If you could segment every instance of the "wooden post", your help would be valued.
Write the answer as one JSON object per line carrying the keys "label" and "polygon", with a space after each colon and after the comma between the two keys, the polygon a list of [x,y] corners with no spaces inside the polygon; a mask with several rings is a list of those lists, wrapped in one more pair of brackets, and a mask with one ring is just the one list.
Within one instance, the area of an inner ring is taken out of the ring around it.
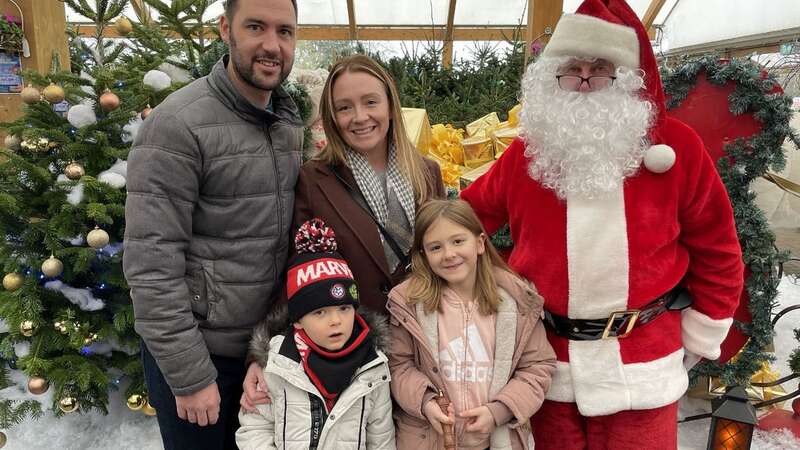
{"label": "wooden post", "polygon": [[350,36],[350,40],[358,40],[357,25],[355,11],[354,0],[347,0],[348,20],[349,24]]}
{"label": "wooden post", "polygon": [[445,34],[442,58],[443,67],[448,68],[452,67],[453,57],[453,41],[454,17],[457,0],[449,0],[448,15]]}
{"label": "wooden post", "polygon": [[531,45],[537,41],[543,44],[547,42],[563,12],[563,0],[528,0],[528,13],[526,39],[526,65],[531,53]]}
{"label": "wooden post", "polygon": [[[32,69],[42,73],[49,73],[54,49],[58,52],[62,70],[69,70],[70,66],[69,53],[67,42],[65,4],[59,1],[29,0],[16,0],[21,8],[24,19],[24,32],[30,46],[30,58],[21,57],[22,69]],[[22,103],[18,94],[0,94],[0,122],[8,122],[17,119],[22,113]],[[0,0],[0,13],[16,16],[20,14],[15,5],[8,0]]]}
{"label": "wooden post", "polygon": [[642,21],[644,28],[648,33],[649,35],[653,34],[652,40],[653,36],[654,38],[654,30],[651,28],[656,18],[663,6],[666,0],[651,0],[651,1],[642,19]]}

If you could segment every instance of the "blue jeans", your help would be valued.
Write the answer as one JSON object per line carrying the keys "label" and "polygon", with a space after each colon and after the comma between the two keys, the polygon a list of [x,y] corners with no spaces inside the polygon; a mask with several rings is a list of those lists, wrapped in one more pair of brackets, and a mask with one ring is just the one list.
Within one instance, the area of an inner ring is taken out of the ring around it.
{"label": "blue jeans", "polygon": [[175,399],[158,366],[144,343],[141,343],[141,353],[150,404],[156,409],[158,422],[165,450],[220,450],[237,449],[235,442],[235,433],[239,426],[238,418],[239,402],[242,392],[242,385],[246,371],[245,360],[241,359],[211,355],[211,359],[218,372],[217,383],[221,399],[219,419],[216,424],[202,427],[179,418],[177,414]]}

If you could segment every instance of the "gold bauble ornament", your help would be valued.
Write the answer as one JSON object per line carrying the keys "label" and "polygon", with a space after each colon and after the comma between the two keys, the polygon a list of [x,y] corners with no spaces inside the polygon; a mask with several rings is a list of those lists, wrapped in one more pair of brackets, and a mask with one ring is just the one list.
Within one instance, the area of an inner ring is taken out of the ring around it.
{"label": "gold bauble ornament", "polygon": [[126,17],[122,15],[115,23],[115,27],[117,32],[122,36],[126,36],[133,31],[133,25],[130,20]]}
{"label": "gold bauble ornament", "polygon": [[42,93],[45,99],[52,104],[61,103],[65,98],[65,93],[63,88],[52,83],[44,89]]}
{"label": "gold bauble ornament", "polygon": [[28,391],[35,395],[40,395],[46,392],[49,388],[49,384],[47,380],[41,377],[35,376],[28,381]]}
{"label": "gold bauble ornament", "polygon": [[78,180],[85,175],[85,170],[82,165],[76,162],[72,162],[66,166],[64,170],[64,174],[68,179],[73,180]]}
{"label": "gold bauble ornament", "polygon": [[98,335],[95,333],[90,334],[92,335],[87,336],[84,340],[84,345],[88,346],[93,344],[98,338]]}
{"label": "gold bauble ornament", "polygon": [[86,238],[89,246],[96,249],[99,249],[107,245],[108,245],[110,239],[108,233],[96,226],[93,230],[88,233]]}
{"label": "gold bauble ornament", "polygon": [[41,94],[38,89],[29,84],[28,86],[21,91],[20,95],[23,102],[30,105],[38,102],[41,98]]}
{"label": "gold bauble ornament", "polygon": [[51,278],[59,276],[62,272],[64,267],[62,262],[58,259],[52,255],[42,264],[41,269],[46,276]]}
{"label": "gold bauble ornament", "polygon": [[141,409],[142,413],[148,416],[155,416],[156,414],[156,410],[150,404],[148,400],[146,400],[145,403]]}
{"label": "gold bauble ornament", "polygon": [[134,410],[139,410],[143,408],[147,402],[143,396],[139,394],[133,394],[127,398],[127,405],[129,409]]}
{"label": "gold bauble ornament", "polygon": [[0,448],[2,448],[6,445],[7,441],[7,436],[1,430],[0,433]]}
{"label": "gold bauble ornament", "polygon": [[116,109],[120,106],[120,100],[118,96],[109,90],[107,88],[104,93],[99,97],[99,104],[102,109],[106,112],[110,112]]}
{"label": "gold bauble ornament", "polygon": [[26,320],[20,323],[20,332],[23,336],[27,337],[31,337],[34,333],[36,328],[34,322],[30,320]]}
{"label": "gold bauble ornament", "polygon": [[9,273],[4,276],[2,283],[4,288],[5,289],[10,292],[16,291],[18,289],[22,286],[24,279],[20,274],[16,273]]}
{"label": "gold bauble ornament", "polygon": [[4,138],[4,146],[12,151],[16,151],[20,150],[21,141],[17,135],[10,134]]}
{"label": "gold bauble ornament", "polygon": [[141,118],[144,120],[149,116],[152,111],[152,109],[149,104],[141,111]]}
{"label": "gold bauble ornament", "polygon": [[59,408],[62,412],[66,413],[70,413],[78,410],[79,406],[79,403],[76,398],[69,396],[59,399]]}

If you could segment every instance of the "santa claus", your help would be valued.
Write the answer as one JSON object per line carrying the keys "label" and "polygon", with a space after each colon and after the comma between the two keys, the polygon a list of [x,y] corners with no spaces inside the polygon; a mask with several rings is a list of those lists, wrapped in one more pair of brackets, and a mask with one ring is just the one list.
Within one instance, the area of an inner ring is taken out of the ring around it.
{"label": "santa claus", "polygon": [[489,233],[508,222],[515,245],[509,261],[512,267],[535,284],[545,299],[547,334],[558,358],[558,366],[545,402],[533,420],[536,449],[674,449],[677,445],[677,402],[688,386],[687,368],[700,358],[717,359],[743,286],[743,264],[730,203],[724,187],[698,135],[686,125],[666,116],[663,93],[655,58],[641,22],[624,0],[585,0],[575,14],[563,16],[541,57],[528,67],[522,82],[521,136],[511,144],[489,172],[461,193],[477,212]]}

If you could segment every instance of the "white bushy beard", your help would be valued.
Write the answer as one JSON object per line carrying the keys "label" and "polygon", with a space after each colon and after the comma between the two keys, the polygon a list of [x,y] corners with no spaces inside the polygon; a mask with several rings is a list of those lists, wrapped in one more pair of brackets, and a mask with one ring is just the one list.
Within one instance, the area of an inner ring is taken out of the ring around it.
{"label": "white bushy beard", "polygon": [[555,76],[558,68],[570,58],[542,58],[528,68],[522,80],[522,106],[520,121],[526,143],[525,155],[530,160],[528,174],[545,187],[551,189],[563,200],[570,194],[591,199],[620,188],[625,179],[637,173],[648,146],[647,135],[655,110],[650,102],[640,99],[637,94],[644,84],[642,71],[619,67],[616,71],[616,79],[611,87],[600,91],[585,93],[564,91],[559,88]]}

